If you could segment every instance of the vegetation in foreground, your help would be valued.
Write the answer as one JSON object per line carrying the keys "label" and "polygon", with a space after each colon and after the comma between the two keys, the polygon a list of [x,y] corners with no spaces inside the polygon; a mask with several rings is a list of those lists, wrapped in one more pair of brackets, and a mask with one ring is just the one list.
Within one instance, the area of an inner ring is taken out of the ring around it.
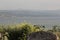
{"label": "vegetation in foreground", "polygon": [[[3,33],[3,39],[6,39],[4,38],[5,36],[9,39],[7,40],[27,40],[27,35],[28,35],[33,32],[41,31],[45,31],[44,28],[45,30],[45,26],[35,25],[30,24],[26,23],[20,23],[22,24],[10,25],[0,25],[0,32]],[[57,25],[53,26],[54,27],[50,30],[47,30],[47,32],[52,32],[58,36],[59,36],[60,39],[60,30],[59,26],[55,26]]]}

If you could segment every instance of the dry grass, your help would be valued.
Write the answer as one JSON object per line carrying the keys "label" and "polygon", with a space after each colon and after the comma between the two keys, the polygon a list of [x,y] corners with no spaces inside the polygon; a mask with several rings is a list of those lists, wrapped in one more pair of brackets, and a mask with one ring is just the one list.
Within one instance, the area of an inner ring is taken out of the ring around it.
{"label": "dry grass", "polygon": [[60,40],[60,32],[54,32],[54,34],[56,34],[59,39],[57,40]]}

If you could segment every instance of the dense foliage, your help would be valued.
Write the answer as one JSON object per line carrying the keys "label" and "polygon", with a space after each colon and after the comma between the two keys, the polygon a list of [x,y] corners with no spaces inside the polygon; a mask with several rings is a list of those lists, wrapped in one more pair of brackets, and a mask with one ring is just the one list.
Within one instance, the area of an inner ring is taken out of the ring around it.
{"label": "dense foliage", "polygon": [[10,25],[6,26],[3,30],[5,30],[5,32],[9,33],[5,35],[7,36],[9,40],[26,40],[27,39],[27,35],[33,32],[35,32],[40,31],[40,27],[36,27],[33,25],[26,23],[23,23],[15,25]]}
{"label": "dense foliage", "polygon": [[[26,23],[20,23],[22,24],[10,25],[0,25],[0,32],[3,32],[5,37],[6,35],[8,39],[9,40],[26,40],[27,39],[27,35],[28,35],[33,32],[41,31],[45,29],[45,26],[35,25],[30,24]],[[60,33],[60,28],[59,29],[60,26],[55,26],[57,25],[53,26],[53,28],[52,29],[47,31],[48,32],[49,31],[50,32],[54,32],[54,33],[58,34],[59,38],[60,36],[59,37]],[[59,32],[59,33],[55,33],[57,32]]]}

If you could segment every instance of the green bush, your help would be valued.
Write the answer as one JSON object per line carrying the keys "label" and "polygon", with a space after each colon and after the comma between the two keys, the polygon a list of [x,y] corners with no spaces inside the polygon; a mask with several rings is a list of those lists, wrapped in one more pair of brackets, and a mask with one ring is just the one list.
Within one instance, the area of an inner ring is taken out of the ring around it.
{"label": "green bush", "polygon": [[9,34],[7,36],[9,40],[27,40],[27,35],[33,32],[41,31],[40,30],[40,28],[34,27],[35,26],[27,23],[20,23],[22,24],[15,25],[11,25],[6,28],[6,32]]}

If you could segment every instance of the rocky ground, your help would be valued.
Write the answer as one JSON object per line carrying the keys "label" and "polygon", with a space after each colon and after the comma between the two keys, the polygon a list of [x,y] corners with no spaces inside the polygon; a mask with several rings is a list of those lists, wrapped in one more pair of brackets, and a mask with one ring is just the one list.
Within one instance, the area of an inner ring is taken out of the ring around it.
{"label": "rocky ground", "polygon": [[28,40],[57,40],[57,38],[55,34],[48,32],[40,31],[42,32],[38,32],[32,33],[28,36]]}

